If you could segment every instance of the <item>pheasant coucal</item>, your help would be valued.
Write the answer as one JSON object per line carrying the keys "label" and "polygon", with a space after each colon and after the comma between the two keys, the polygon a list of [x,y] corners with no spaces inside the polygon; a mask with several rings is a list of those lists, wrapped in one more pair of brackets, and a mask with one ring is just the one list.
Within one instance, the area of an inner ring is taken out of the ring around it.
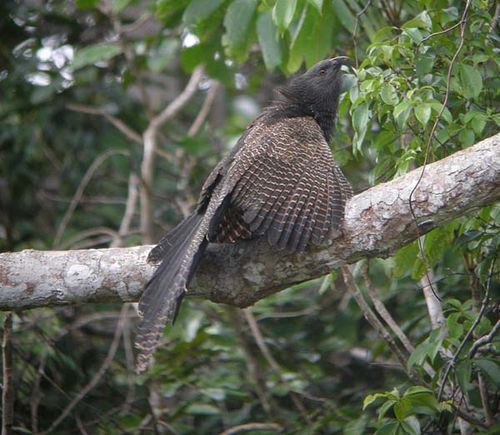
{"label": "pheasant coucal", "polygon": [[288,85],[278,89],[277,97],[247,128],[232,151],[214,169],[205,182],[195,211],[167,234],[149,254],[148,262],[161,262],[143,293],[138,307],[142,320],[135,344],[139,351],[137,368],[140,373],[148,368],[154,351],[158,345],[165,324],[174,320],[188,285],[209,242],[231,243],[243,240],[264,238],[274,247],[303,252],[309,245],[319,245],[325,242],[334,230],[338,230],[343,219],[346,200],[352,196],[351,186],[333,159],[329,144],[338,105],[341,85],[341,66],[347,63],[348,57],[341,56],[319,62],[305,73],[292,79]]}

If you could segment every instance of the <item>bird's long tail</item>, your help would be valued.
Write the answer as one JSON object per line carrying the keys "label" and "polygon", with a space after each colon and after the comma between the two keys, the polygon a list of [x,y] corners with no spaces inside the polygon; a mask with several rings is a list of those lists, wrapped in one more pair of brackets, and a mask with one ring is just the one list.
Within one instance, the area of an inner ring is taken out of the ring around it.
{"label": "bird's long tail", "polygon": [[205,234],[200,227],[204,216],[195,212],[179,224],[159,242],[149,255],[148,261],[157,262],[161,259],[161,263],[146,286],[139,303],[139,312],[142,320],[136,340],[136,347],[139,351],[137,359],[137,371],[140,373],[145,371],[151,363],[152,356],[159,343],[165,324],[174,321],[186,290],[186,287],[196,268],[200,258],[207,245]]}

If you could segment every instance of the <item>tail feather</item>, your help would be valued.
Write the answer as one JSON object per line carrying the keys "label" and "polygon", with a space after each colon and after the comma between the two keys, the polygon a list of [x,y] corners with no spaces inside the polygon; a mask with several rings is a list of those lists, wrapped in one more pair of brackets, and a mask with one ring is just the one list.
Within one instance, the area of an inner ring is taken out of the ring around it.
{"label": "tail feather", "polygon": [[151,362],[152,355],[158,345],[162,335],[164,326],[168,322],[174,322],[190,279],[207,244],[206,237],[195,237],[202,221],[203,216],[195,213],[184,220],[155,247],[150,254],[155,262],[162,258],[161,263],[148,283],[139,302],[139,312],[142,320],[136,340],[136,347],[139,351],[137,361],[137,371],[140,373],[146,370]]}

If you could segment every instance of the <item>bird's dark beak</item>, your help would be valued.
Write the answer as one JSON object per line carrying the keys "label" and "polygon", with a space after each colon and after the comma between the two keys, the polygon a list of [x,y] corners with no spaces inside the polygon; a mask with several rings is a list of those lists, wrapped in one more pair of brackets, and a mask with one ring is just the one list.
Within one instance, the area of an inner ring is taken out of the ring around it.
{"label": "bird's dark beak", "polygon": [[339,66],[344,65],[349,65],[351,64],[351,60],[349,57],[345,56],[336,56],[338,57],[331,58],[330,61],[335,63],[339,65]]}

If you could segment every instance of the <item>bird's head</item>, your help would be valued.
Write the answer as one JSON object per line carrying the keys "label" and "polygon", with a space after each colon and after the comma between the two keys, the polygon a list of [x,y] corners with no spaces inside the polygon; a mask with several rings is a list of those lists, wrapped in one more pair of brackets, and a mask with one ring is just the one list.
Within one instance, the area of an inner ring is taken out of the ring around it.
{"label": "bird's head", "polygon": [[341,92],[342,78],[342,74],[341,67],[350,63],[349,57],[344,56],[340,56],[321,61],[313,66],[306,72],[293,78],[289,84],[279,90],[280,93],[291,106],[293,106],[297,116],[313,116],[321,127],[327,140],[329,141],[334,120],[336,115],[339,98]]}

